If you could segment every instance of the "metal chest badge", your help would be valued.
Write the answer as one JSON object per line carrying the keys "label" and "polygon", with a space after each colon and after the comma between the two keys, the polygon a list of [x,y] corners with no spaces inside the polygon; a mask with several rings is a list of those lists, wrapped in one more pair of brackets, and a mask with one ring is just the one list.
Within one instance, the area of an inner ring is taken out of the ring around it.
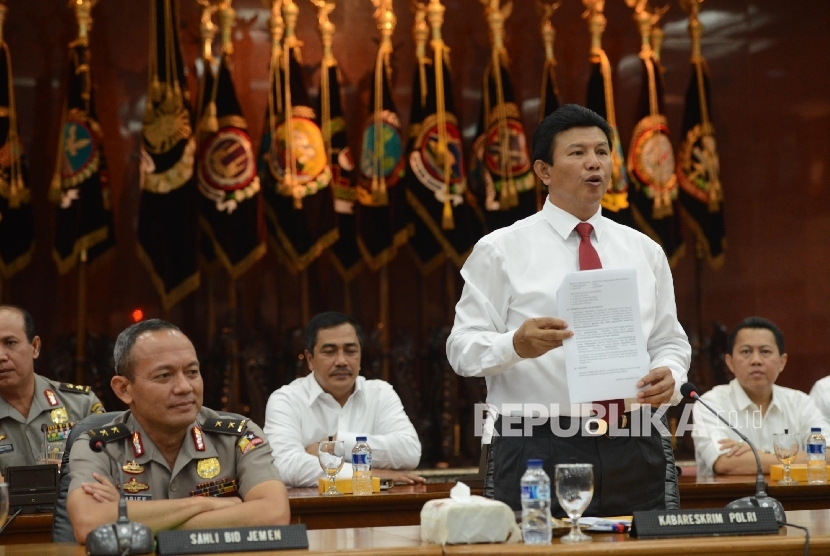
{"label": "metal chest badge", "polygon": [[52,410],[51,413],[51,419],[53,423],[60,424],[69,422],[68,414],[65,407],[60,407]]}
{"label": "metal chest badge", "polygon": [[142,483],[138,482],[134,476],[128,482],[123,484],[123,490],[129,493],[134,494],[141,491],[149,489],[149,485]]}
{"label": "metal chest badge", "polygon": [[197,473],[201,478],[210,479],[215,478],[221,471],[219,459],[215,458],[210,458],[199,460],[197,466]]}
{"label": "metal chest badge", "polygon": [[130,474],[141,474],[145,472],[145,468],[135,461],[130,461],[122,466],[123,471]]}

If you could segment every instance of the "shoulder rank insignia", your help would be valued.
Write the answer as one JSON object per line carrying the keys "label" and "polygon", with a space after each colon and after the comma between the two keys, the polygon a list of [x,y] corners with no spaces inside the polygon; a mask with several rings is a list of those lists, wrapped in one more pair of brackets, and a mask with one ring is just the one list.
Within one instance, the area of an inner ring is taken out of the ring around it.
{"label": "shoulder rank insignia", "polygon": [[89,393],[91,389],[90,386],[75,385],[68,383],[60,383],[59,390],[67,392],[82,393]]}
{"label": "shoulder rank insignia", "polygon": [[99,429],[90,429],[89,434],[91,439],[99,439],[105,442],[122,439],[127,437],[131,434],[129,429],[124,423],[115,423]]}
{"label": "shoulder rank insignia", "polygon": [[246,429],[247,419],[238,420],[218,419],[206,419],[202,427],[203,432],[228,434],[238,436],[242,435]]}

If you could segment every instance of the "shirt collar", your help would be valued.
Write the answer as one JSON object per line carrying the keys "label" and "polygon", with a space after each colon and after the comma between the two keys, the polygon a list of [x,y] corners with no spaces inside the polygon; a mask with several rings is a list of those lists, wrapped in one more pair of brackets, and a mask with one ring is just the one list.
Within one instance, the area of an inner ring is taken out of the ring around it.
{"label": "shirt collar", "polygon": [[[573,215],[555,205],[547,198],[543,205],[542,212],[543,217],[547,220],[557,233],[565,240],[573,233],[576,225],[583,221]],[[604,227],[604,219],[601,213],[601,207],[597,211],[593,216],[586,221],[593,226],[598,242],[600,240]]]}
{"label": "shirt collar", "polygon": [[[751,407],[758,407],[748,396],[743,388],[740,384],[737,379],[733,379],[730,384],[737,408],[741,410],[745,410]],[[781,396],[776,396],[777,387],[773,383],[772,390],[773,388],[771,403],[767,410],[768,411],[776,406],[779,410],[783,409],[778,399]]]}
{"label": "shirt collar", "polygon": [[[308,397],[307,402],[309,406],[313,405],[318,398],[327,394],[322,388],[314,376],[314,372],[309,372],[305,379],[308,381]],[[362,390],[365,378],[361,376],[358,376],[355,385],[355,389],[349,398],[350,399]]]}

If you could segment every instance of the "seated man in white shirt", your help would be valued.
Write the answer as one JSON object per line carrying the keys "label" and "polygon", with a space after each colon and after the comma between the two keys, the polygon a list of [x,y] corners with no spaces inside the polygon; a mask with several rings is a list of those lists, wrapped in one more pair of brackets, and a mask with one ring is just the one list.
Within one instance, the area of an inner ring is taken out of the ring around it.
{"label": "seated man in white shirt", "polygon": [[[826,420],[830,421],[830,375],[817,381],[812,388],[810,392],[811,397],[821,412]],[[824,432],[825,436],[828,432]]]}
{"label": "seated man in white shirt", "polygon": [[[821,427],[824,436],[830,435],[830,423],[820,412],[811,398],[804,392],[776,385],[775,382],[787,363],[783,334],[775,324],[761,317],[749,317],[738,324],[728,337],[725,361],[735,378],[727,385],[719,385],[702,395],[702,399],[745,435],[755,446],[758,451],[764,473],[769,473],[770,465],[778,463],[773,450],[773,433],[782,433],[787,429],[799,437],[800,451],[795,463],[806,463],[805,447],[812,427]],[[698,471],[698,475],[727,474],[756,474],[757,467],[751,449],[710,411],[696,404],[694,410],[695,429],[693,433]]]}
{"label": "seated man in white shirt", "polygon": [[[293,487],[316,486],[318,478],[325,477],[318,460],[318,443],[329,438],[344,441],[347,462],[358,436],[367,436],[372,452],[372,475],[411,484],[426,482],[423,478],[408,471],[417,467],[421,454],[421,445],[417,434],[392,386],[383,380],[368,380],[359,375],[363,337],[360,326],[351,318],[343,313],[325,312],[312,317],[305,330],[305,354],[311,373],[280,388],[270,396],[266,408],[264,432],[272,446],[274,463],[286,485]],[[349,476],[341,471],[340,477]]]}

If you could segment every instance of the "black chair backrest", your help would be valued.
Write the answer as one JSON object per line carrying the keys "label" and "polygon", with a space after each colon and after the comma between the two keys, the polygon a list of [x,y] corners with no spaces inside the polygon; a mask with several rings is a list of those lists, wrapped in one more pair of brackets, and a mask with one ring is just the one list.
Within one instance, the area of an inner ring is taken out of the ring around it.
{"label": "black chair backrest", "polygon": [[71,448],[78,436],[91,429],[102,427],[109,423],[121,414],[121,412],[110,412],[90,415],[76,423],[67,439],[62,461],[59,487],[53,515],[52,542],[75,542],[74,530],[69,520],[66,506],[70,476],[69,456]]}
{"label": "black chair backrest", "polygon": [[[122,412],[109,412],[100,414],[93,414],[76,423],[67,440],[61,466],[60,482],[54,510],[52,533],[52,542],[75,542],[74,530],[69,519],[66,505],[70,480],[69,475],[70,471],[69,456],[71,448],[78,436],[91,429],[104,426],[119,416]],[[217,412],[223,417],[238,420],[246,418],[239,414],[227,412]]]}

